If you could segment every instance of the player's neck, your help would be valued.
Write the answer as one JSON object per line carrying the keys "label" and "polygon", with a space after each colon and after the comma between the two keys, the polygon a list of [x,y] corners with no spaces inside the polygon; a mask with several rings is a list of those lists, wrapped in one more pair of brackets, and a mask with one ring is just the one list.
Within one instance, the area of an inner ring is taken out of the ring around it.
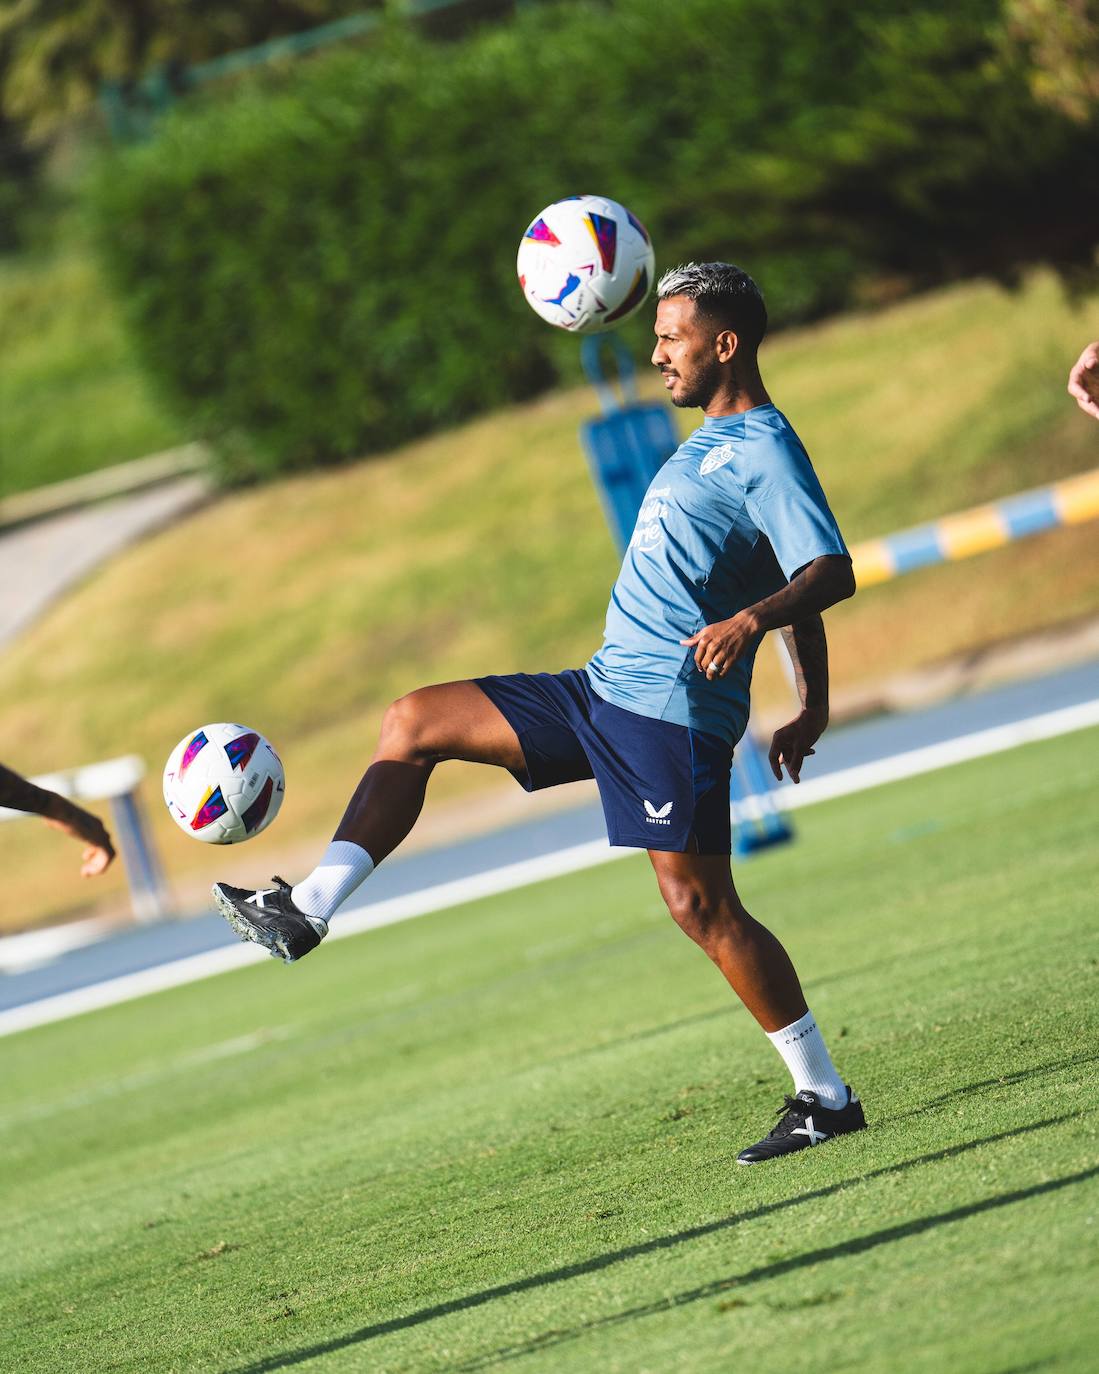
{"label": "player's neck", "polygon": [[717,418],[739,414],[761,405],[771,404],[771,399],[764,385],[758,370],[753,368],[748,374],[735,377],[726,385],[719,388],[702,410],[706,418]]}

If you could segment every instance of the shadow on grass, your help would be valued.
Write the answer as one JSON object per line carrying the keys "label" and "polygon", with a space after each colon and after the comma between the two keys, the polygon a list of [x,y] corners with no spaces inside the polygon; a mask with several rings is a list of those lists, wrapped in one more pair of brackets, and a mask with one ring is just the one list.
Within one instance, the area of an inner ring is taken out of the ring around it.
{"label": "shadow on grass", "polygon": [[1030,1079],[1065,1069],[1099,1062],[1099,1054],[1077,1054],[1067,1058],[1033,1066],[964,1085],[924,1101],[916,1108],[908,1112],[898,1114],[891,1119],[898,1120],[923,1114],[950,1102],[993,1088],[1011,1086]]}
{"label": "shadow on grass", "polygon": [[[547,1063],[563,1062],[579,1058],[599,1055],[621,1047],[675,1032],[685,1027],[744,1013],[744,1007],[734,999],[723,1001],[720,1006],[606,1040],[550,1058]],[[828,983],[841,982],[896,967],[896,959],[893,954],[855,966],[847,965],[840,969],[804,980],[803,986],[807,995],[812,995],[820,987]],[[920,948],[919,954],[928,956],[954,948],[955,941],[944,942]]]}
{"label": "shadow on grass", "polygon": [[779,1277],[806,1267],[866,1253],[888,1244],[926,1233],[931,1230],[1099,1177],[1099,1165],[1078,1173],[880,1230],[852,1240],[812,1251],[717,1280],[644,1305],[578,1324],[571,1328],[552,1330],[532,1339],[492,1351],[464,1363],[448,1366],[454,1374],[468,1374],[513,1359],[558,1346],[594,1331],[604,1330],[648,1316],[679,1308],[769,1279]]}
{"label": "shadow on grass", "polygon": [[[734,999],[726,999],[716,1007],[638,1030],[552,1057],[547,1062],[552,1063],[599,1055],[647,1040],[664,1036],[690,1026],[745,1013],[744,1006]],[[895,967],[895,957],[889,956],[855,967],[847,966],[840,970],[804,981],[804,990],[810,994],[825,983],[840,981],[889,968]],[[949,942],[944,942],[942,948],[949,948]]]}
{"label": "shadow on grass", "polygon": [[[560,1283],[707,1236],[811,1202],[828,1198],[856,1184],[903,1173],[915,1168],[963,1155],[977,1148],[1047,1129],[1089,1114],[1074,1112],[934,1151],[791,1197],[577,1262],[492,1287],[361,1328],[346,1335],[239,1367],[230,1374],[267,1374],[464,1311],[468,1311],[506,1297]],[[1099,1167],[1084,1174],[931,1218],[915,1221],[869,1237],[769,1266],[765,1274],[775,1274],[845,1252],[855,1254],[885,1239],[894,1239],[1025,1197],[1078,1181],[1099,1172]],[[751,1276],[740,1276],[694,1291],[698,1298],[765,1276],[763,1271],[751,1271]],[[678,1297],[637,1311],[631,1315],[642,1315],[680,1304]],[[629,1313],[577,1328],[573,1335],[615,1321],[628,1319]],[[533,1344],[516,1353],[538,1348]]]}

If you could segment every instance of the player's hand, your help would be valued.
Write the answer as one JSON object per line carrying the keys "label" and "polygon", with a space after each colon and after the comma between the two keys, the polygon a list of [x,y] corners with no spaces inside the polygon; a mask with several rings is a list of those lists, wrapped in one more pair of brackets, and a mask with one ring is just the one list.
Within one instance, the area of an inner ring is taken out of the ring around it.
{"label": "player's hand", "polygon": [[805,758],[813,755],[815,751],[813,747],[823,733],[828,721],[828,714],[826,709],[807,708],[795,719],[775,732],[769,753],[770,766],[777,780],[781,781],[783,765],[794,784],[799,783],[801,768]]}
{"label": "player's hand", "polygon": [[1093,342],[1085,348],[1069,375],[1067,390],[1084,412],[1094,418],[1099,419],[1099,342]]}
{"label": "player's hand", "polygon": [[725,676],[731,666],[748,650],[759,633],[759,627],[754,618],[749,612],[741,612],[730,619],[707,626],[688,639],[679,642],[683,645],[696,648],[694,656],[697,669],[705,674],[709,681]]}
{"label": "player's hand", "polygon": [[98,876],[106,870],[115,857],[115,850],[109,833],[98,817],[71,803],[66,803],[64,810],[55,816],[45,817],[47,824],[77,840],[85,841],[85,848],[82,855],[81,877]]}

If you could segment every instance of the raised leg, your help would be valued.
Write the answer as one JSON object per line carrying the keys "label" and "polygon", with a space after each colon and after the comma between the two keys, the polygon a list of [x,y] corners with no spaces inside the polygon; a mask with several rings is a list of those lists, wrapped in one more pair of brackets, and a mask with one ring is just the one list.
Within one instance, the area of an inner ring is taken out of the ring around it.
{"label": "raised leg", "polygon": [[215,904],[241,938],[258,943],[290,963],[315,949],[327,934],[330,917],[410,831],[421,810],[427,782],[436,763],[448,758],[493,764],[518,770],[525,765],[519,740],[499,710],[473,682],[465,681],[419,689],[396,702],[387,710],[375,757],[360,782],[333,839],[319,864],[302,882],[292,886],[277,877],[271,887],[249,891],[219,882],[212,888]]}
{"label": "raised leg", "polygon": [[518,737],[499,710],[471,680],[421,688],[397,700],[386,711],[375,756],[354,792],[333,839],[350,842],[367,851],[376,864],[392,852],[410,832],[421,810],[428,781],[436,764],[449,758],[521,770],[525,763]]}

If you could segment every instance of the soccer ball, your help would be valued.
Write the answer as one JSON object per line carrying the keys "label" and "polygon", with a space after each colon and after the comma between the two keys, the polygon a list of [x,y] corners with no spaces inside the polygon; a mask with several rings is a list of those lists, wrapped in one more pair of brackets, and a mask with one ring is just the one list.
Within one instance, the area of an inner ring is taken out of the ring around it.
{"label": "soccer ball", "polygon": [[539,316],[551,324],[575,333],[599,333],[614,327],[638,309],[647,297],[653,279],[654,255],[649,235],[639,220],[625,206],[604,197],[583,194],[553,203],[534,219],[520,242],[517,260],[518,279],[528,302]]}
{"label": "soccer ball", "polygon": [[284,769],[277,754],[266,738],[240,724],[216,723],[186,734],[169,756],[163,776],[163,798],[174,821],[185,833],[201,841],[216,844],[238,843],[257,835],[273,821],[282,805],[285,789]]}

